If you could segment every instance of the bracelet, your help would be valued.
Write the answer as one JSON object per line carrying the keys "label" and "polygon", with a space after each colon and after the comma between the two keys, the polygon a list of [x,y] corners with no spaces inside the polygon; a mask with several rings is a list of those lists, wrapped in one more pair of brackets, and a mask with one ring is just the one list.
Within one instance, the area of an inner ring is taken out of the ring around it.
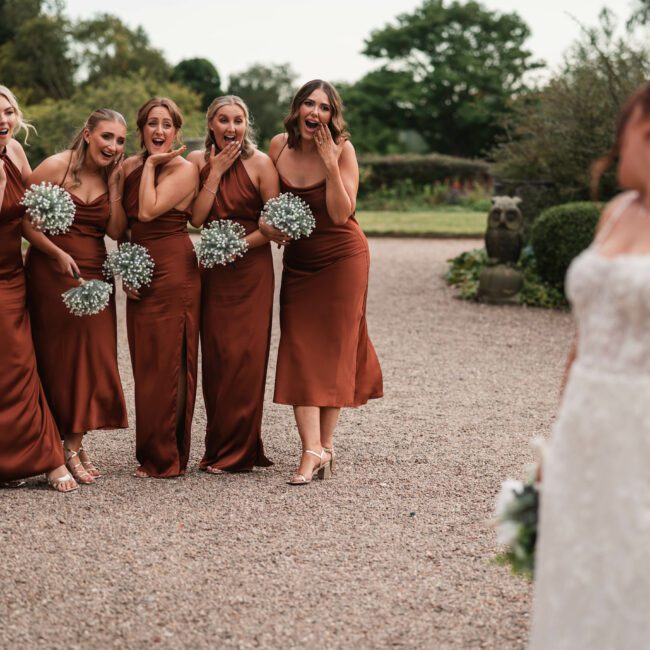
{"label": "bracelet", "polygon": [[217,191],[218,187],[217,189],[216,187],[214,191],[209,188],[204,184],[202,188],[203,189],[216,196]]}
{"label": "bracelet", "polygon": [[122,200],[122,196],[117,197],[119,198],[113,199],[109,202],[112,202],[110,203],[120,201]]}

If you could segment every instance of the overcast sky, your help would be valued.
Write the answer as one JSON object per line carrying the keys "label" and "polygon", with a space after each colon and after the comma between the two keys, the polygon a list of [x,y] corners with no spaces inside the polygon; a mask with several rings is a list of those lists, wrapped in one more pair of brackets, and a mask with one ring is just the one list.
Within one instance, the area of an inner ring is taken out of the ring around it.
{"label": "overcast sky", "polygon": [[[331,0],[310,2],[293,0],[242,0],[225,2],[217,0],[113,0],[66,0],[67,12],[71,17],[87,17],[102,11],[116,14],[130,26],[143,25],[154,46],[163,50],[170,62],[175,63],[185,58],[205,57],[215,64],[223,80],[254,63],[289,63],[298,74],[300,83],[317,77],[335,81],[355,81],[378,63],[361,55],[364,40],[372,30],[383,27],[401,13],[412,11],[422,0]],[[595,25],[600,8],[606,5],[616,10],[623,20],[628,17],[633,0],[482,0],[488,8],[506,12],[517,11],[532,29],[532,36],[528,44],[534,55],[555,68],[561,61],[563,52],[579,34],[579,27],[567,11],[584,24]]]}

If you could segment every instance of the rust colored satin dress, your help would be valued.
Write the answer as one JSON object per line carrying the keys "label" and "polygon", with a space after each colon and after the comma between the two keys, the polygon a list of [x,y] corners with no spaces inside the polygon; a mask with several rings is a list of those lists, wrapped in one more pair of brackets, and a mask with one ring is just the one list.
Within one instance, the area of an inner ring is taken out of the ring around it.
{"label": "rust colored satin dress", "polygon": [[[209,465],[226,471],[241,471],[272,464],[264,455],[261,433],[264,393],[269,354],[274,283],[273,263],[270,245],[266,244],[248,251],[231,265],[201,269],[202,287],[201,337],[203,392],[207,415],[206,450],[200,465],[202,469]],[[208,221],[227,218],[242,225],[248,234],[256,230],[263,201],[247,172],[240,158],[222,176]],[[205,181],[210,170],[206,164],[201,173],[201,182]]]}
{"label": "rust colored satin dress", "polygon": [[0,215],[0,330],[3,340],[0,350],[0,481],[10,481],[48,472],[64,464],[63,450],[57,428],[48,406],[38,375],[28,313],[26,307],[26,294],[21,247],[21,222],[24,209],[19,203],[25,188],[19,170],[5,153],[0,153],[7,179]]}
{"label": "rust colored satin dress", "polygon": [[284,251],[280,306],[281,335],[277,364],[274,402],[297,406],[356,407],[383,395],[382,374],[377,356],[368,335],[365,315],[369,268],[369,250],[366,238],[353,216],[343,225],[334,224],[327,213],[325,181],[303,188],[292,186],[280,176],[282,192],[292,192],[310,205],[317,225],[310,237],[291,242]]}
{"label": "rust colored satin dress", "polygon": [[[79,317],[70,313],[62,300],[62,292],[80,285],[73,277],[62,273],[52,258],[31,245],[27,255],[26,266],[28,301],[39,374],[51,409],[61,434],[86,432],[91,430],[128,428],[126,408],[117,360],[117,334],[115,296],[111,295],[109,306],[97,315]],[[75,204],[74,222],[66,234],[46,235],[50,240],[73,258],[85,280],[96,279],[106,281],[102,267],[107,255],[104,239],[110,214],[109,194],[105,193],[87,204],[68,190]]]}
{"label": "rust colored satin dress", "polygon": [[171,210],[149,222],[139,222],[139,188],[143,169],[141,165],[125,178],[124,205],[131,231],[131,242],[145,246],[154,261],[155,266],[150,286],[140,288],[141,301],[127,300],[127,328],[135,388],[136,430],[136,456],[140,465],[149,476],[162,478],[182,475],[187,465],[191,440],[191,427],[196,391],[198,352],[200,296],[200,277],[195,253],[187,231],[188,211]]}

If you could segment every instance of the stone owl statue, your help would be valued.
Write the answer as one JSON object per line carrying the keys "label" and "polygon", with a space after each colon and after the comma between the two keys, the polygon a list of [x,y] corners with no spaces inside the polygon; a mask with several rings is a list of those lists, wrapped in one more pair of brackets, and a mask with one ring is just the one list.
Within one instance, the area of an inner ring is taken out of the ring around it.
{"label": "stone owl statue", "polygon": [[521,202],[521,197],[495,196],[492,200],[492,206],[489,213],[485,238],[486,249],[489,258],[498,263],[516,263],[519,259],[523,242],[523,232],[524,222],[522,214],[518,206]]}

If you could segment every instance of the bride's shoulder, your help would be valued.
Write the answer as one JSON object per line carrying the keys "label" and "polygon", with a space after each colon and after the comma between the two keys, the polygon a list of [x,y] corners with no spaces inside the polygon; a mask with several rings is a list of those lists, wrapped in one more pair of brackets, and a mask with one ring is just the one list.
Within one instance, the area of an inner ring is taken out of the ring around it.
{"label": "bride's shoulder", "polygon": [[598,234],[606,224],[612,219],[617,219],[634,200],[639,194],[635,191],[631,190],[631,191],[622,192],[609,201],[604,207],[596,228],[596,234]]}

